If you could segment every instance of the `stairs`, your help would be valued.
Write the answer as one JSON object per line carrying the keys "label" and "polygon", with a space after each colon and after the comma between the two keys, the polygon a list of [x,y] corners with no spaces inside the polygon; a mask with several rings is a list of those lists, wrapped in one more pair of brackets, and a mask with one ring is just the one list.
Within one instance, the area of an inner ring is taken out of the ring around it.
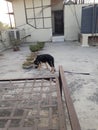
{"label": "stairs", "polygon": [[52,38],[52,42],[63,42],[64,40],[64,36],[53,36]]}

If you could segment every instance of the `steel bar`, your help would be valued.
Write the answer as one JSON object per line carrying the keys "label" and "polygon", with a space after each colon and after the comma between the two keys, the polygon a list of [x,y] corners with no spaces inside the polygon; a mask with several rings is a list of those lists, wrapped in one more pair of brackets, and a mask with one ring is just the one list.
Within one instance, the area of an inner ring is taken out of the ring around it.
{"label": "steel bar", "polygon": [[53,76],[46,76],[44,77],[39,77],[29,78],[25,78],[13,79],[0,79],[0,82],[3,81],[1,82],[5,81],[3,82],[8,81],[19,81],[32,80],[40,80],[44,79],[47,80],[51,79],[55,79],[55,77]]}
{"label": "steel bar", "polygon": [[60,130],[67,130],[65,122],[64,113],[62,102],[61,97],[60,90],[59,81],[57,77],[56,80],[57,91],[58,105],[59,119],[60,117],[59,123],[60,121]]}
{"label": "steel bar", "polygon": [[78,118],[77,119],[77,115],[72,101],[70,94],[70,92],[67,86],[67,82],[66,82],[64,73],[63,68],[61,65],[59,68],[59,74],[61,75],[59,75],[61,78],[62,83],[62,87],[64,94],[66,104],[68,112],[71,125],[72,129],[73,130],[81,130]]}

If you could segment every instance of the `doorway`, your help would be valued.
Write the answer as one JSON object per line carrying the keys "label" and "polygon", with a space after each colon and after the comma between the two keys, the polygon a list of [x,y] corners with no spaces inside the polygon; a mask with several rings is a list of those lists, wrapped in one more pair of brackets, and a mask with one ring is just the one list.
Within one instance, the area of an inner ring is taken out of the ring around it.
{"label": "doorway", "polygon": [[64,23],[63,10],[58,10],[60,11],[53,11],[53,35],[64,35]]}

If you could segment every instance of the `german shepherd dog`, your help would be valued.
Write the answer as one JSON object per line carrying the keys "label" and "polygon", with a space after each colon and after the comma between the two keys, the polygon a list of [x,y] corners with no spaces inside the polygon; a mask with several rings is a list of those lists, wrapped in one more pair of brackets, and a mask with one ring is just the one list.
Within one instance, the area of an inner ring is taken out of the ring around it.
{"label": "german shepherd dog", "polygon": [[[41,68],[41,64],[44,63],[45,63],[45,64],[48,70],[48,65],[50,66],[51,68],[50,72],[51,71],[53,74],[55,72],[54,61],[54,57],[49,54],[40,54],[42,55],[37,55],[37,56],[34,62],[35,66],[35,68],[39,68],[40,69]],[[47,62],[48,64],[47,66]]]}

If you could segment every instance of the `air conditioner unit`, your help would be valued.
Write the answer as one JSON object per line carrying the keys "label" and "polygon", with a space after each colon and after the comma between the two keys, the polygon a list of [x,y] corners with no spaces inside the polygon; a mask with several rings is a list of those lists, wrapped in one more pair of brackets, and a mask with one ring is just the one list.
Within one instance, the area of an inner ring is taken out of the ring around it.
{"label": "air conditioner unit", "polygon": [[20,33],[18,29],[11,29],[10,31],[9,29],[9,34],[10,40],[20,40]]}

